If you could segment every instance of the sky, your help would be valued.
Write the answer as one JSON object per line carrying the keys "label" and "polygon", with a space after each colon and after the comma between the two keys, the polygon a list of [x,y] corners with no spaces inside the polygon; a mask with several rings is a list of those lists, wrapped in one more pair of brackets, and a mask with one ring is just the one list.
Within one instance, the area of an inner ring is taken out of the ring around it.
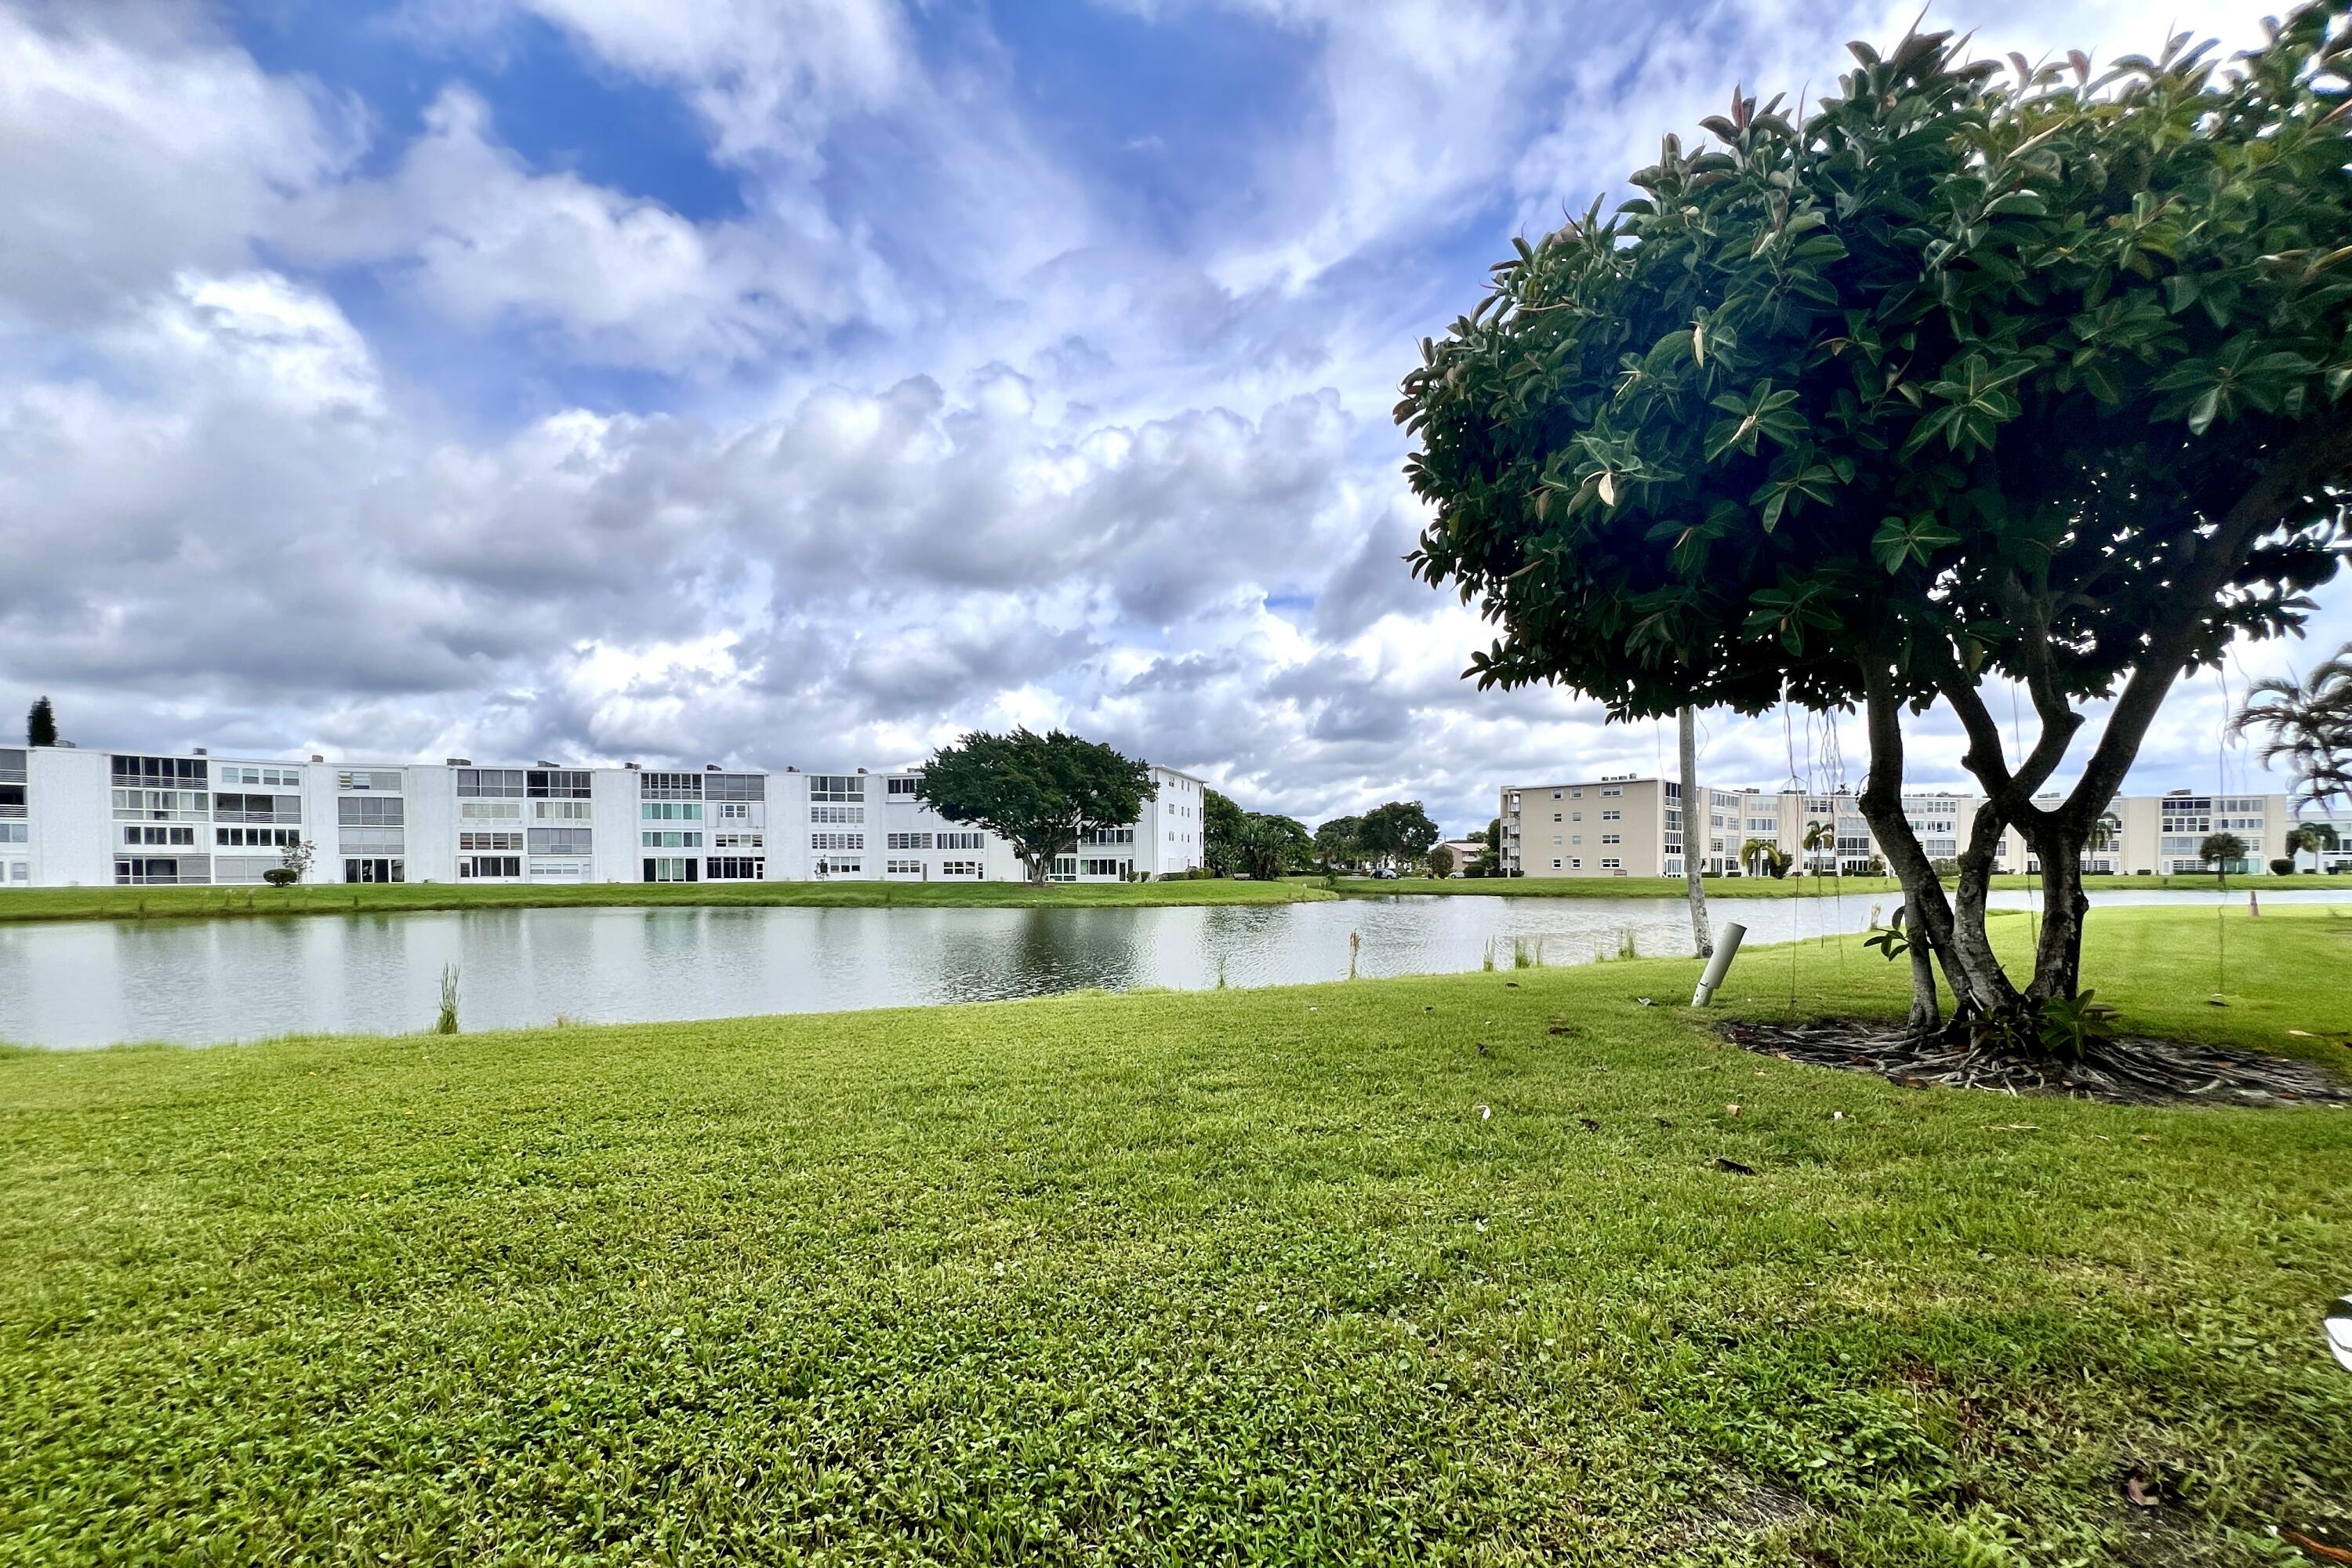
{"label": "sky", "polygon": [[[1402,564],[1425,515],[1404,484],[1391,405],[1419,342],[1476,302],[1491,261],[1606,192],[1733,94],[1828,89],[1853,38],[1899,37],[1918,3],[1592,4],[1571,0],[0,0],[0,713],[50,695],[67,738],[86,746],[386,760],[491,759],[830,768],[911,764],[967,730],[1057,725],[1202,776],[1248,806],[1318,821],[1392,798],[1422,798],[1448,832],[1484,826],[1499,785],[1673,766],[1673,736],[1558,689],[1482,694],[1459,673],[1493,628]],[[2352,637],[2352,588],[2336,584],[2305,642],[2254,646],[2170,701],[2127,788],[2278,787],[2221,735],[2227,696]],[[1930,25],[1970,30],[1985,52],[2128,54],[2162,45],[2147,6],[2082,0],[1937,0]],[[1706,715],[1701,777],[1722,785],[1859,783],[1858,723]],[[1916,721],[1910,778],[1961,787],[1958,728],[1938,712]],[[2173,26],[2248,44],[2259,8],[2182,0]]]}

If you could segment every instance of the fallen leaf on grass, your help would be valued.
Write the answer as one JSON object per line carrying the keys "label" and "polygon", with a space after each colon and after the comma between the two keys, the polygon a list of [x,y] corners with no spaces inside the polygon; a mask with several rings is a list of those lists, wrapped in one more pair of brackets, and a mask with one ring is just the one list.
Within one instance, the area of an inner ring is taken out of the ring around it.
{"label": "fallen leaf on grass", "polygon": [[1479,1114],[1479,1119],[1483,1121],[1492,1119],[1492,1108],[1485,1104],[1481,1104],[1476,1107]]}
{"label": "fallen leaf on grass", "polygon": [[1736,1161],[1718,1156],[1714,1161],[1715,1167],[1729,1173],[1752,1176],[1758,1173],[1754,1168]]}
{"label": "fallen leaf on grass", "polygon": [[2138,1469],[2135,1468],[2125,1479],[2123,1486],[2124,1495],[2134,1506],[2144,1508],[2157,1508],[2159,1500],[2154,1489],[2147,1484]]}

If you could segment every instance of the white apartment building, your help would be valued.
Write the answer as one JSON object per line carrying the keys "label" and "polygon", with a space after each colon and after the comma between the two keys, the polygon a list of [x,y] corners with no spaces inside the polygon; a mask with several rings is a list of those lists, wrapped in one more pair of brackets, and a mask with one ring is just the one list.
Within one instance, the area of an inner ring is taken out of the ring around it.
{"label": "white apartment building", "polygon": [[[527,883],[823,880],[1019,880],[1024,875],[1016,853],[996,835],[944,821],[920,798],[920,772],[780,773],[709,768],[694,772],[538,763],[484,767],[457,757],[439,764],[362,764],[189,754],[150,754],[46,747],[0,750],[0,889],[117,884],[259,884],[295,842],[314,847],[310,883],[402,881]],[[1055,881],[1116,881],[1181,874],[1202,865],[1204,782],[1157,764],[1149,771],[1159,790],[1136,823],[1097,832],[1050,869]]]}
{"label": "white apartment building", "polygon": [[[1741,848],[1753,839],[1793,856],[1798,869],[1864,874],[1884,858],[1852,792],[1702,788],[1704,822],[1685,815],[1678,782],[1628,774],[1557,784],[1505,786],[1499,797],[1502,862],[1507,873],[1533,877],[1682,876],[1686,846],[1696,845],[1702,870],[1710,875],[1742,875]],[[2297,822],[2284,794],[2231,796],[2178,791],[2160,796],[2120,796],[2109,807],[2118,826],[2115,843],[2083,857],[2086,874],[2210,872],[2198,849],[2209,833],[2231,831],[2250,846],[2248,858],[2227,868],[2231,874],[2265,874],[2271,858],[2285,857],[2284,838]],[[1904,814],[1930,859],[1956,858],[1966,840],[1981,797],[1952,792],[1917,792],[1903,795]],[[2000,870],[2039,871],[2039,863],[2012,827],[2005,833],[1995,865]],[[2341,847],[2320,858],[2325,869],[2352,869],[2352,816],[2333,820]],[[2305,869],[2313,864],[2307,853],[2296,858]]]}

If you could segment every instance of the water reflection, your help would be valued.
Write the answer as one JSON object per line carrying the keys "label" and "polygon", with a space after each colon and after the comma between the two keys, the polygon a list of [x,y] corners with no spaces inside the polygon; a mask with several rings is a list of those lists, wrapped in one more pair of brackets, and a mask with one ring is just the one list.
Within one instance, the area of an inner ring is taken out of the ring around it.
{"label": "water reflection", "polygon": [[[0,926],[0,1038],[62,1047],[149,1038],[203,1043],[298,1032],[398,1032],[421,1028],[434,1016],[442,966],[458,967],[467,1029],[546,1024],[560,1015],[584,1021],[663,1020],[1004,998],[1076,988],[1252,986],[1345,977],[1351,933],[1361,936],[1357,972],[1365,976],[1478,969],[1492,946],[1507,967],[1515,943],[1539,944],[1546,964],[1585,963],[1631,942],[1649,955],[1687,952],[1687,912],[1677,899],[1571,900],[1401,897],[1284,906],[983,910],[677,908],[518,910],[164,922]],[[1720,901],[1715,918],[1743,921],[1758,943],[1866,928],[1882,899]],[[2099,903],[2220,903],[2211,893],[2100,894]],[[2264,891],[2265,901],[2352,902],[2341,893]]]}

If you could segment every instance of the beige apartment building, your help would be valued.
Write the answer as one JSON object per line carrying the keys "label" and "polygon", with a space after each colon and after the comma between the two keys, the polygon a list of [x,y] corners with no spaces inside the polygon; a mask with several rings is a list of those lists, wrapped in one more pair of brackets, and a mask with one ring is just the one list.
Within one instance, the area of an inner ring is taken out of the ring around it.
{"label": "beige apartment building", "polygon": [[[1717,876],[1743,874],[1741,847],[1758,840],[1793,856],[1800,870],[1866,874],[1884,858],[1852,793],[1703,788],[1699,811],[1685,816],[1677,782],[1629,774],[1554,784],[1505,786],[1500,792],[1501,854],[1506,872],[1531,877],[1645,877],[1683,875],[1686,850],[1698,856],[1702,871]],[[2084,855],[2086,873],[2194,873],[2211,869],[2197,857],[2200,843],[2210,833],[2231,831],[2250,846],[2250,855],[2227,868],[2233,874],[2265,874],[2271,858],[2285,856],[2284,837],[2296,823],[2284,795],[2220,796],[2179,791],[2161,796],[2119,796],[2110,809],[2118,827],[2113,843]],[[1905,814],[1931,859],[1956,858],[1981,798],[1969,794],[1937,791],[1905,795]],[[1997,866],[2002,870],[2039,870],[2014,828],[2005,833]],[[2321,858],[2327,868],[2352,869],[2352,816],[2336,823],[2341,848]]]}

